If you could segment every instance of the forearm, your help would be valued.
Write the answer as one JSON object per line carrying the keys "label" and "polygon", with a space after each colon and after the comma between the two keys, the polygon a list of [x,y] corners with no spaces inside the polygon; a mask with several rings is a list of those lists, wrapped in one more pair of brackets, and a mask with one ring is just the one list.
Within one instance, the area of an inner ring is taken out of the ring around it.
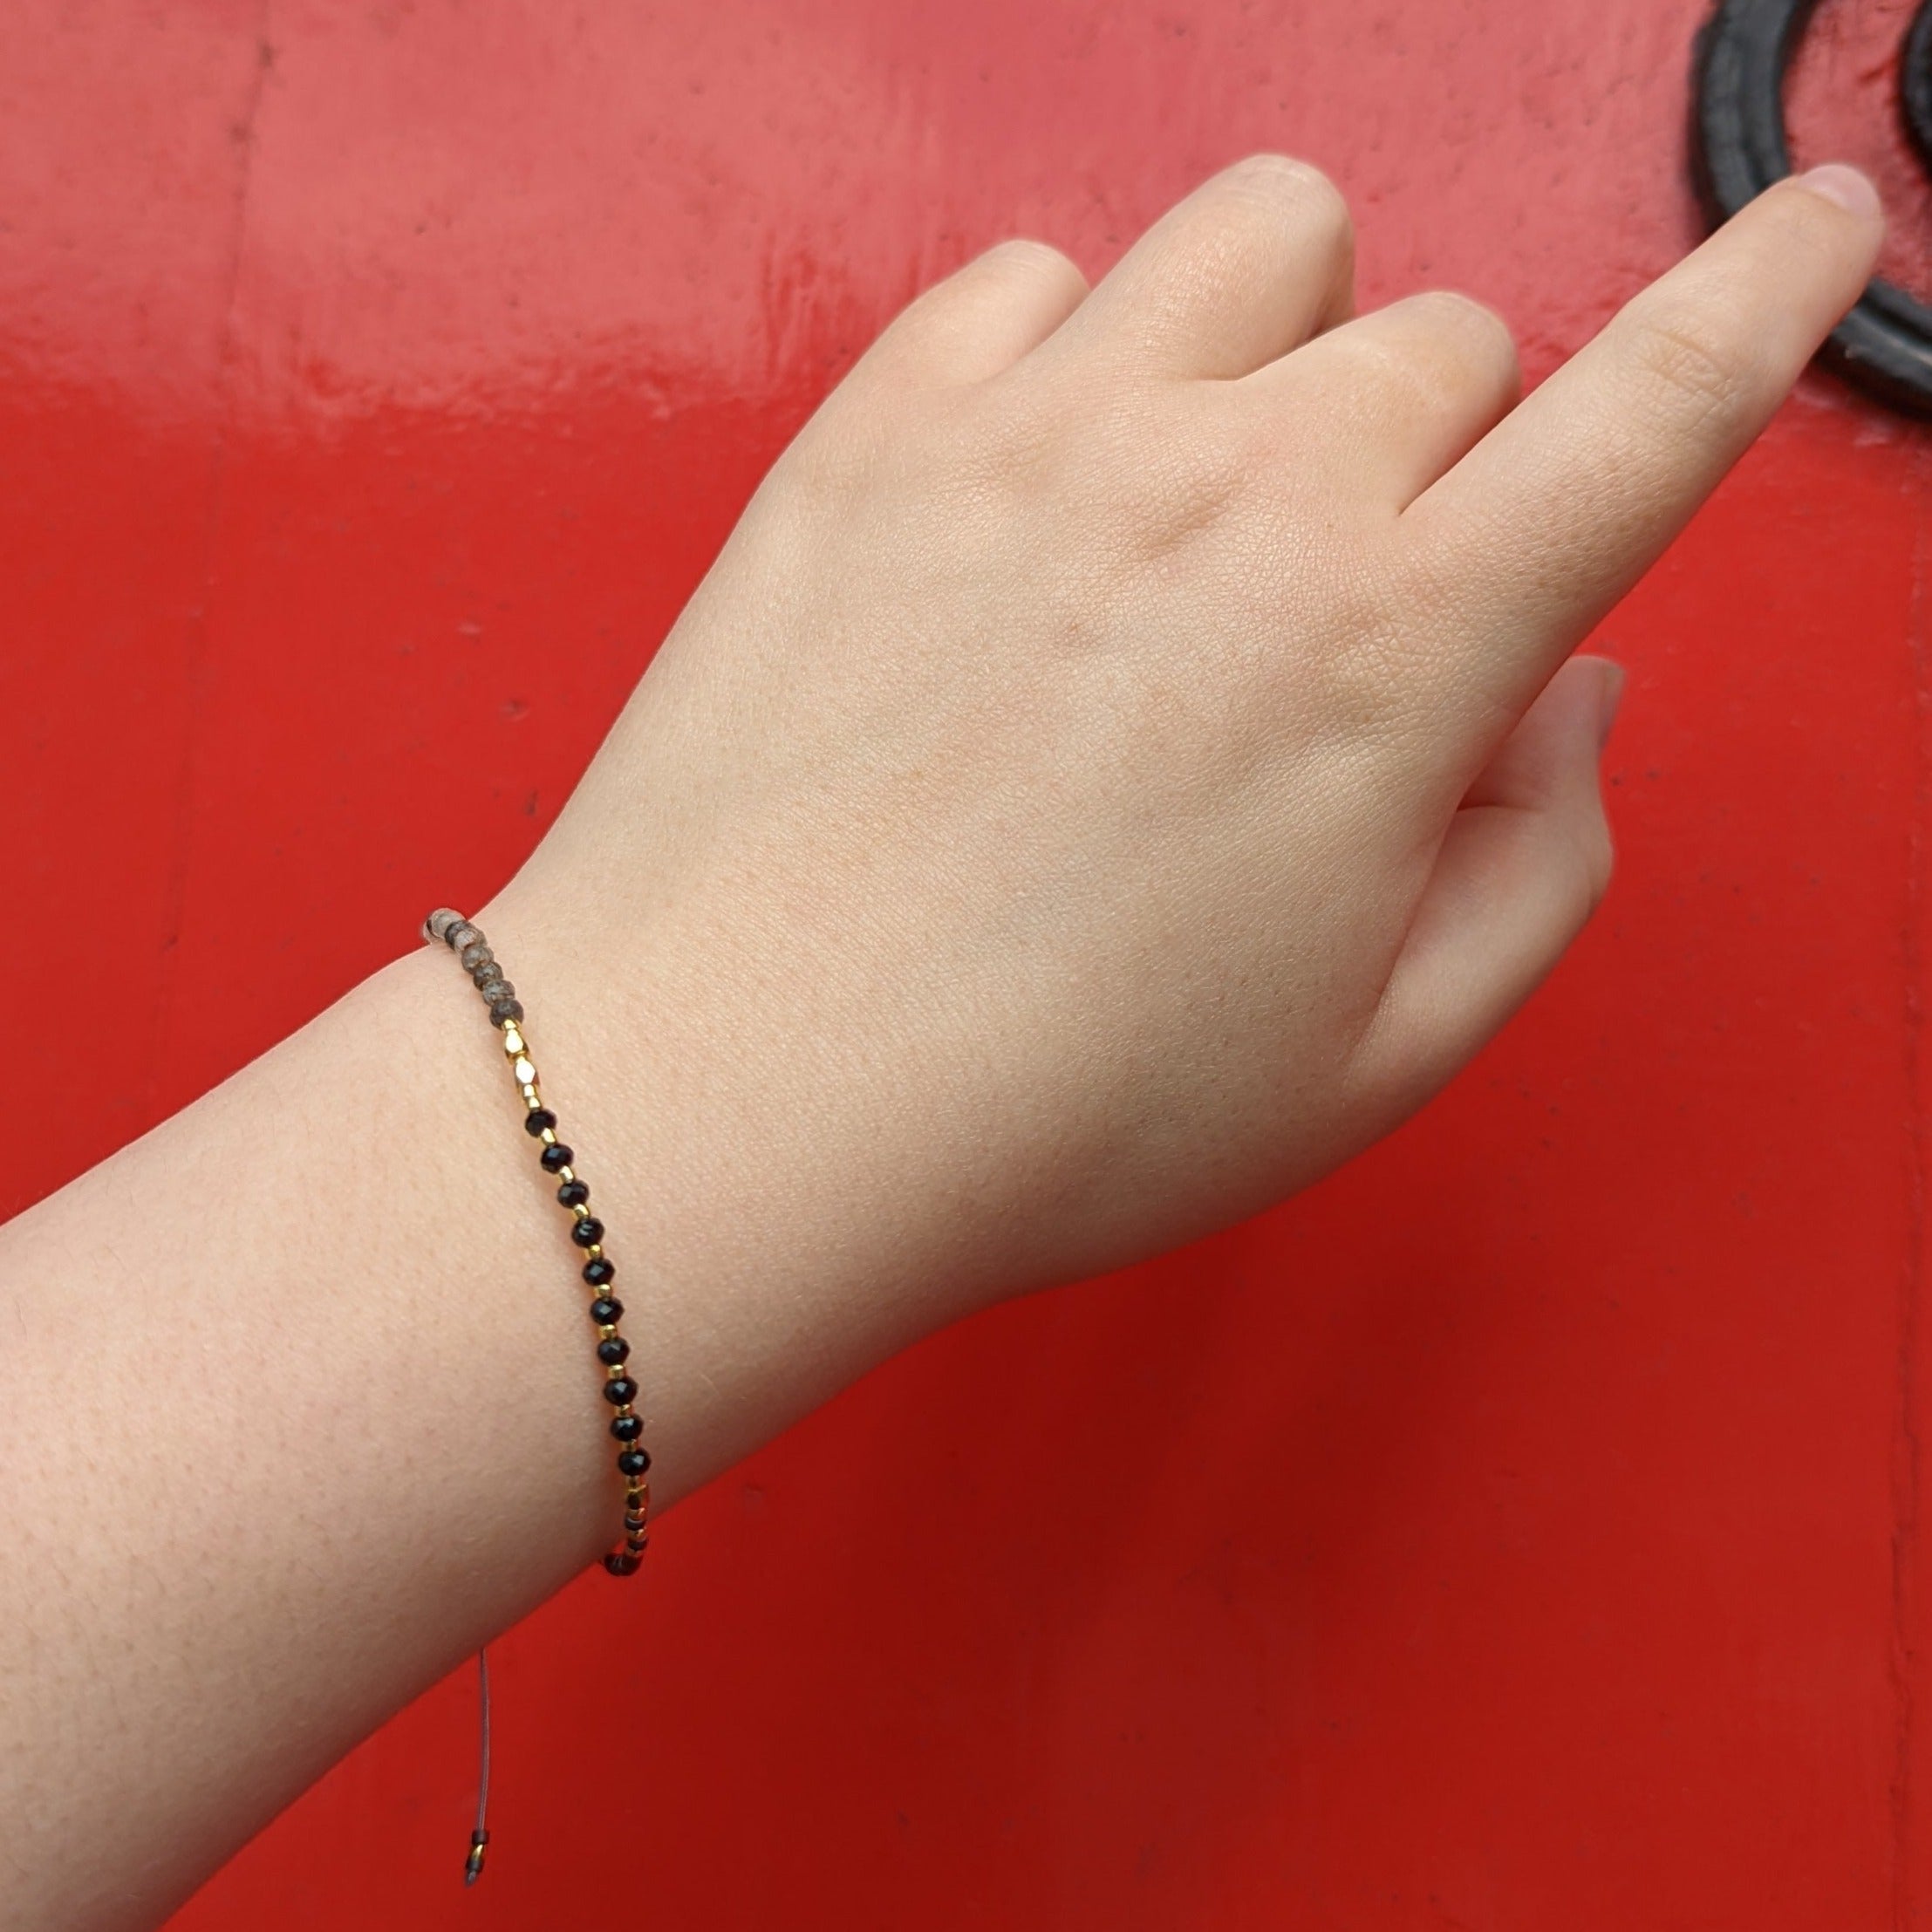
{"label": "forearm", "polygon": [[[613,1535],[619,1500],[574,1250],[533,1162],[495,1037],[453,961],[425,949],[388,968],[215,1093],[0,1232],[0,1495],[5,1498],[0,1618],[0,1922],[33,1927],[149,1924],[363,1734],[593,1560]],[[610,923],[556,918],[542,886],[525,884],[489,927],[529,1003],[530,1042],[607,1225],[637,1361],[660,1508],[952,1309],[903,1279],[890,1285],[891,1231],[873,1215],[855,1236],[850,1193],[828,1153],[800,1170],[801,1096],[739,1084],[728,1019],[704,1000],[703,975],[630,940],[624,966],[570,935]]]}

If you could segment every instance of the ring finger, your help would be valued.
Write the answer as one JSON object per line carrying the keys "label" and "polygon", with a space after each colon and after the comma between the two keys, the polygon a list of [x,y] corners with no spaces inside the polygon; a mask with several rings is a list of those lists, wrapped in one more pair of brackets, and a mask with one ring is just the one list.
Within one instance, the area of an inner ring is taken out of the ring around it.
{"label": "ring finger", "polygon": [[1447,472],[1514,406],[1521,392],[1515,345],[1495,312],[1461,295],[1433,291],[1404,298],[1347,323],[1258,371],[1239,386],[1271,411],[1287,411],[1305,434],[1311,414],[1322,420],[1318,443],[1334,452],[1333,481],[1360,488],[1397,514]]}

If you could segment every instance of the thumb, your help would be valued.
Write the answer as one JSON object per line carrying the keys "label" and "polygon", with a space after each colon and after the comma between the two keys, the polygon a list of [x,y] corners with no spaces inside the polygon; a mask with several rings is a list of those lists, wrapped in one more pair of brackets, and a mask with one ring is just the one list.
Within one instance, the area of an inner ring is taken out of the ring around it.
{"label": "thumb", "polygon": [[1416,1105],[1449,1080],[1493,1034],[1549,972],[1599,904],[1608,884],[1613,853],[1599,785],[1599,761],[1624,685],[1623,670],[1605,659],[1578,656],[1560,668],[1471,787],[1451,823],[1357,1065],[1372,1089]]}

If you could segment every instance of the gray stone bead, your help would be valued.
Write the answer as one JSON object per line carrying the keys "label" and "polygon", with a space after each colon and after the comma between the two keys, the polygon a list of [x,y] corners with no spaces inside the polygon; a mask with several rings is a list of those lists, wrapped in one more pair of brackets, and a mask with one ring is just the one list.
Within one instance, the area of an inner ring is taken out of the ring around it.
{"label": "gray stone bead", "polygon": [[474,974],[478,968],[493,962],[495,957],[492,950],[486,942],[479,940],[461,949],[460,959],[464,968]]}
{"label": "gray stone bead", "polygon": [[447,929],[444,936],[446,943],[454,951],[460,952],[466,946],[481,941],[483,936],[478,929],[466,920],[460,920]]}
{"label": "gray stone bead", "polygon": [[521,1023],[524,1017],[524,1010],[520,1001],[512,996],[498,998],[493,1000],[489,1007],[489,1015],[492,1022],[500,1027],[509,1022]]}
{"label": "gray stone bead", "polygon": [[424,923],[422,930],[427,940],[445,941],[451,928],[462,922],[462,916],[454,909],[444,907],[433,911]]}
{"label": "gray stone bead", "polygon": [[474,984],[487,999],[499,996],[491,989],[501,984],[507,986],[500,965],[493,961],[486,966],[477,968],[472,975]]}

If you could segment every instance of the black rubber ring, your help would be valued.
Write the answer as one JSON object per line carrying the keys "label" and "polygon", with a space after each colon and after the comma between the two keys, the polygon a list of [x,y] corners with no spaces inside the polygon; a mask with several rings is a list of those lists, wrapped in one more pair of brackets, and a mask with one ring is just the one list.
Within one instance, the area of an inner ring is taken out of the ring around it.
{"label": "black rubber ring", "polygon": [[[1696,44],[1693,160],[1698,189],[1714,227],[1792,170],[1783,116],[1783,85],[1790,60],[1817,0],[1723,0]],[[1932,417],[1932,309],[1883,278],[1875,277],[1820,352],[1820,359],[1853,384],[1906,413]],[[1901,101],[1916,140],[1915,88],[1927,94],[1927,127],[1932,127],[1932,29],[1922,7],[1908,35]]]}
{"label": "black rubber ring", "polygon": [[1926,0],[1915,14],[1906,39],[1901,64],[1900,106],[1907,133],[1925,166],[1932,170],[1932,0]]}

